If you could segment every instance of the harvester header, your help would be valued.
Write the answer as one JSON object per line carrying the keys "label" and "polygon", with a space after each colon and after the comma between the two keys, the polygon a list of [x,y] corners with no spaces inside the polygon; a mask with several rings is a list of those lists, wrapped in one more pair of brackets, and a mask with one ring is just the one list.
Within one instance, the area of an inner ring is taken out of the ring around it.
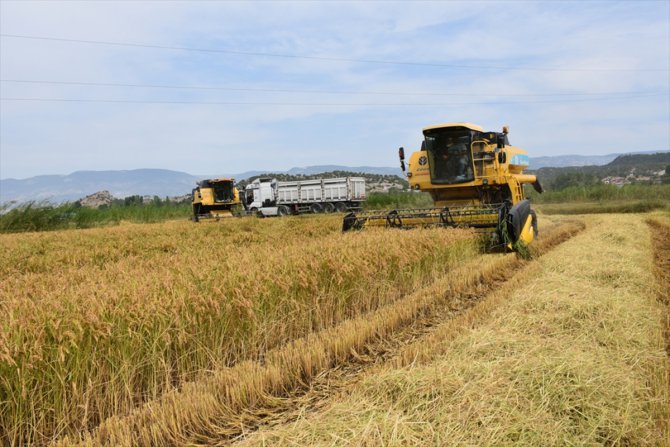
{"label": "harvester header", "polygon": [[420,149],[411,154],[406,170],[404,148],[399,149],[400,167],[405,171],[411,189],[430,193],[434,203],[434,208],[424,209],[392,210],[383,212],[351,213],[346,216],[343,225],[343,231],[371,226],[409,227],[418,226],[458,226],[491,229],[492,234],[499,244],[511,247],[518,242],[526,244],[531,242],[537,229],[535,214],[530,207],[530,202],[524,198],[523,184],[530,184],[540,193],[542,188],[536,176],[522,173],[529,165],[529,159],[526,151],[509,143],[507,125],[502,132],[486,131],[479,125],[464,122],[442,124],[425,127],[423,131],[424,140]]}

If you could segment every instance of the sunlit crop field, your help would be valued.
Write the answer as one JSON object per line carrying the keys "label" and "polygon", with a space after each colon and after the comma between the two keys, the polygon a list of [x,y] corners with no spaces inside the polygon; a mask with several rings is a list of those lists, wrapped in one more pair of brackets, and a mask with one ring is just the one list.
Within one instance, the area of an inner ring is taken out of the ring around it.
{"label": "sunlit crop field", "polygon": [[0,311],[4,317],[0,323],[0,437],[6,444],[45,443],[58,437],[91,428],[112,415],[124,413],[205,372],[247,359],[256,359],[269,349],[310,332],[329,327],[344,319],[380,307],[429,282],[463,260],[478,255],[478,243],[468,230],[371,231],[358,234],[340,234],[341,217],[322,216],[284,219],[232,219],[219,223],[193,224],[186,221],[85,230],[0,236]]}
{"label": "sunlit crop field", "polygon": [[[616,217],[540,216],[540,238],[533,243],[531,260],[509,253],[483,253],[481,237],[469,229],[378,229],[342,234],[340,216],[325,215],[270,219],[243,218],[197,224],[184,221],[53,232],[0,235],[0,312],[7,317],[0,321],[0,445],[111,445],[118,446],[266,444],[306,445],[319,444],[388,445],[439,444],[454,435],[464,443],[496,445],[506,430],[522,430],[541,413],[516,413],[515,418],[497,417],[498,408],[516,408],[504,395],[511,392],[518,401],[521,391],[495,388],[502,376],[528,390],[529,409],[551,394],[571,397],[561,390],[571,378],[555,371],[565,367],[590,383],[627,383],[626,391],[596,399],[587,386],[575,405],[589,407],[595,425],[553,425],[557,430],[518,440],[561,439],[565,430],[582,430],[569,439],[586,441],[601,417],[616,417],[607,427],[607,440],[637,426],[636,438],[652,445],[668,428],[658,421],[670,414],[666,388],[668,363],[662,347],[664,306],[656,302],[664,276],[660,266],[665,252],[652,249],[662,243],[649,241],[651,225],[667,230],[670,217],[657,213],[648,222],[638,214]],[[616,355],[594,368],[590,339],[602,329]],[[499,425],[475,431],[476,421],[457,414],[467,403],[480,402],[476,412]],[[630,418],[615,409],[629,397],[654,402],[629,404]],[[628,319],[628,308],[636,320],[612,335],[608,321],[620,326]],[[646,238],[638,241],[630,232],[640,225]],[[398,413],[395,425],[384,416],[386,408]],[[556,414],[540,421],[549,432]],[[330,389],[341,389],[352,399],[340,398]],[[617,260],[603,266],[600,253]],[[551,383],[537,383],[538,376],[553,377]],[[439,394],[423,393],[425,382]],[[638,366],[620,373],[629,360]],[[577,349],[584,355],[560,357]],[[579,362],[590,365],[587,378]],[[333,408],[332,415],[313,408]],[[539,335],[525,333],[536,327]]]}

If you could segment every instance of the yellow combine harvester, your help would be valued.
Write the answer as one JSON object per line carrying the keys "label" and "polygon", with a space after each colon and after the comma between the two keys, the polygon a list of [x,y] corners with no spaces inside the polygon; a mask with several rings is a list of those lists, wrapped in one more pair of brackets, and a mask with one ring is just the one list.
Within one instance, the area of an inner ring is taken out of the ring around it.
{"label": "yellow combine harvester", "polygon": [[239,192],[234,185],[234,179],[230,178],[218,178],[214,179],[206,179],[197,183],[198,186],[192,191],[193,220],[197,222],[202,218],[212,218],[217,219],[233,216],[232,210],[235,205],[240,205],[241,201],[239,196]]}
{"label": "yellow combine harvester", "polygon": [[[536,176],[522,173],[529,165],[529,159],[525,150],[509,144],[507,127],[503,127],[503,133],[484,131],[482,127],[469,123],[448,123],[424,128],[424,141],[420,150],[411,155],[406,175],[413,190],[430,192],[435,207],[424,209],[404,209],[346,214],[343,223],[343,231],[373,226],[381,226],[403,228],[421,226],[473,227],[490,232],[495,243],[512,250],[518,243],[529,244],[537,233],[537,221],[529,200],[524,198],[523,184],[531,184],[539,193],[543,190]],[[399,149],[401,168],[405,172],[404,149]]]}

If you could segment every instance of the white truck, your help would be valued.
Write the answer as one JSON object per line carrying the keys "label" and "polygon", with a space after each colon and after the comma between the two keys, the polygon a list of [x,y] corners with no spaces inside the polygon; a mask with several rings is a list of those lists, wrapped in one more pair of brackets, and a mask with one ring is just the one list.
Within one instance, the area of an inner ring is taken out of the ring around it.
{"label": "white truck", "polygon": [[366,190],[365,179],[361,177],[346,177],[295,181],[280,181],[270,178],[258,178],[245,187],[243,203],[248,213],[260,216],[283,216],[291,214],[344,212],[354,209],[359,209],[361,204],[366,198]]}

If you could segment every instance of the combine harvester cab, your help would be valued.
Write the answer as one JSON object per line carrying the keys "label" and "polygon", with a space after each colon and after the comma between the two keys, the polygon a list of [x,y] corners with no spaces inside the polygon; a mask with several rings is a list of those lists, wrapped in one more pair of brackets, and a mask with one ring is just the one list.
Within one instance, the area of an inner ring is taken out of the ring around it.
{"label": "combine harvester cab", "polygon": [[[536,176],[522,173],[529,165],[529,159],[525,150],[509,144],[507,127],[503,127],[503,133],[485,131],[480,126],[469,123],[450,123],[423,128],[424,139],[421,149],[411,155],[406,175],[412,190],[430,192],[435,207],[423,209],[404,209],[346,214],[343,223],[343,231],[373,226],[404,228],[425,226],[471,227],[490,234],[494,245],[514,249],[520,244],[529,245],[537,233],[537,219],[528,199],[524,197],[523,184],[531,184],[538,192],[542,192],[542,188]],[[406,172],[404,148],[399,149],[401,169]]]}
{"label": "combine harvester cab", "polygon": [[246,186],[244,205],[248,213],[261,217],[293,215],[305,213],[323,213],[344,212],[360,209],[360,205],[366,198],[366,192],[365,179],[361,177],[345,177],[341,178],[315,179],[295,181],[280,181],[270,178],[258,178]]}
{"label": "combine harvester cab", "polygon": [[234,185],[234,179],[230,178],[218,178],[216,179],[206,179],[197,183],[198,186],[192,190],[193,222],[199,222],[201,218],[219,220],[219,219],[233,216],[233,208],[237,205],[241,205],[240,195],[238,190]]}

